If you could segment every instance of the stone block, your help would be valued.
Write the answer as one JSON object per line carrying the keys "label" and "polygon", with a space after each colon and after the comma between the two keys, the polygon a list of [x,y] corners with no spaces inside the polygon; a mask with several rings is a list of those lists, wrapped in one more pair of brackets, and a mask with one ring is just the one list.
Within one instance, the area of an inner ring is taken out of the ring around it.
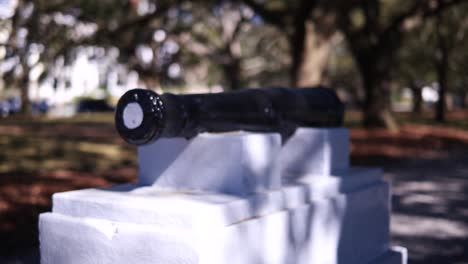
{"label": "stone block", "polygon": [[[344,175],[318,180],[304,178],[302,182],[288,184],[282,188],[266,191],[244,196],[210,192],[187,190],[183,191],[171,188],[164,188],[157,186],[142,186],[129,184],[117,186],[105,189],[87,189],[53,194],[53,212],[78,217],[88,217],[143,224],[152,224],[164,226],[175,226],[179,228],[193,228],[198,223],[207,223],[211,226],[226,226],[243,220],[297,207],[315,200],[322,200],[328,197],[335,197],[340,194],[364,191],[369,192],[368,187],[382,184],[382,174],[380,170],[363,168],[355,168]],[[384,209],[388,208],[386,200],[364,199],[359,206],[364,206],[369,203],[379,203]]]}
{"label": "stone block", "polygon": [[326,177],[330,175],[339,175],[349,169],[349,134],[348,129],[342,128],[299,128],[284,144],[279,155],[278,154],[277,168],[281,173],[284,180],[288,181],[295,180],[302,177],[312,175],[316,177]]}
{"label": "stone block", "polygon": [[301,128],[282,145],[279,134],[252,133],[244,132],[213,134],[202,134],[190,140],[181,138],[161,139],[152,144],[138,148],[139,182],[102,189],[90,189],[53,194],[53,212],[42,214],[39,221],[41,252],[41,263],[78,263],[82,264],[101,263],[227,264],[300,264],[317,263],[340,264],[360,264],[365,263],[406,264],[406,253],[389,247],[390,196],[388,183],[383,181],[381,169],[363,168],[349,168],[349,131],[342,128]]}
{"label": "stone block", "polygon": [[[41,250],[43,263],[66,263],[67,256],[79,263],[195,263],[199,264],[238,263],[280,263],[284,264],[299,263],[367,263],[388,251],[388,223],[389,215],[388,184],[381,181],[381,174],[378,170],[354,169],[347,176],[339,175],[326,183],[325,179],[318,188],[315,181],[304,180],[296,184],[290,184],[279,189],[243,196],[229,194],[188,191],[183,192],[155,186],[122,185],[105,190],[92,189],[54,194],[53,213],[41,215]],[[78,248],[75,251],[67,248]]]}
{"label": "stone block", "polygon": [[127,223],[120,223],[106,220],[91,218],[77,218],[54,213],[45,213],[40,215],[39,223],[40,237],[41,263],[46,264],[93,264],[97,263],[110,264],[139,263],[139,264],[154,263],[176,264],[185,263],[197,263],[198,256],[191,243],[190,233],[175,230],[161,229],[156,226]]}
{"label": "stone block", "polygon": [[264,190],[280,188],[281,180],[279,172],[274,170],[273,165],[281,147],[281,139],[279,134],[273,133],[261,133],[237,132],[214,134],[205,133],[189,140],[182,138],[163,138],[149,145],[138,147],[139,179],[141,185],[154,185],[182,190],[200,190],[243,195]]}

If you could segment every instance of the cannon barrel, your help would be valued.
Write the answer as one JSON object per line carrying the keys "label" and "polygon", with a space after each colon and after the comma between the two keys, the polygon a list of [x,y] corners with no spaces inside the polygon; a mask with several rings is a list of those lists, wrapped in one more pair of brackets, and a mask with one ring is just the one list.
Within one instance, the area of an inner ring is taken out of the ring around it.
{"label": "cannon barrel", "polygon": [[333,90],[321,87],[314,87],[310,88],[282,88],[248,89],[230,92],[218,93],[176,95],[168,93],[158,94],[148,89],[135,89],[127,91],[120,99],[116,107],[115,122],[117,130],[123,139],[131,144],[140,145],[147,144],[161,137],[183,137],[190,138],[202,132],[224,132],[241,130],[263,132],[280,132],[283,136],[290,134],[298,127],[335,127],[342,126],[344,115],[344,106]]}

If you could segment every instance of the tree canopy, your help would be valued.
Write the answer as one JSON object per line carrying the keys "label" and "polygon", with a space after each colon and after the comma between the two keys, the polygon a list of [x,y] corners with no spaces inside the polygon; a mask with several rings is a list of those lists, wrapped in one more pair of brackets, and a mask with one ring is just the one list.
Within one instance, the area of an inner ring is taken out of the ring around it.
{"label": "tree canopy", "polygon": [[[463,94],[467,81],[463,70],[466,54],[465,47],[467,26],[464,15],[467,0],[417,0],[413,1],[391,0],[328,1],[322,0],[267,1],[251,0],[211,1],[121,0],[117,1],[61,0],[4,0],[0,20],[0,69],[4,90],[10,88],[20,90],[25,111],[31,98],[31,87],[51,79],[54,87],[67,85],[71,77],[67,67],[83,55],[88,60],[98,61],[99,80],[95,82],[97,86],[107,88],[110,79],[117,83],[137,75],[138,84],[151,88],[190,86],[221,86],[225,89],[237,89],[248,86],[294,85],[299,87],[320,84],[327,84],[350,87],[349,92],[362,95],[362,104],[365,124],[397,127],[392,117],[390,101],[395,83],[412,87],[418,92],[416,83],[438,81],[442,99],[447,90]],[[441,99],[438,120],[442,120],[444,105]]]}

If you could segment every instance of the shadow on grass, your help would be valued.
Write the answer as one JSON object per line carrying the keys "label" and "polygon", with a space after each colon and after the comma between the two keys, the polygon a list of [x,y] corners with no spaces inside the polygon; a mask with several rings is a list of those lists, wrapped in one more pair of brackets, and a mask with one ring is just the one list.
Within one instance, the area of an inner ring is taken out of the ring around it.
{"label": "shadow on grass", "polygon": [[408,248],[410,263],[466,263],[468,256],[468,131],[459,130],[450,128],[430,127],[425,125],[406,125],[396,135],[383,130],[372,130],[354,129],[351,134],[352,140],[352,164],[360,165],[383,166],[386,172],[386,177],[393,183],[392,194],[392,234],[393,242]]}
{"label": "shadow on grass", "polygon": [[[38,233],[37,229],[38,215],[43,212],[51,210],[51,197],[53,193],[84,188],[109,186],[117,183],[132,182],[136,180],[136,149],[128,146],[117,136],[111,123],[83,122],[47,122],[20,120],[11,120],[0,124],[0,147],[2,151],[0,155],[0,257],[0,263],[8,262],[7,256],[31,255],[37,259]],[[13,257],[12,263],[17,263]]]}

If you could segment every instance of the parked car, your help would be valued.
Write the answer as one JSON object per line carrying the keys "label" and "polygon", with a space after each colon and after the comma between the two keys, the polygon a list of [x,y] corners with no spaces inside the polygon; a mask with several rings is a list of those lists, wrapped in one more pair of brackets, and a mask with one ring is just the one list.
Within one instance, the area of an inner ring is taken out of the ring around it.
{"label": "parked car", "polygon": [[0,100],[0,115],[1,117],[5,117],[13,114],[18,113],[21,111],[21,101],[20,97],[11,97],[6,99]]}
{"label": "parked car", "polygon": [[10,114],[16,113],[19,113],[21,110],[22,103],[20,97],[18,96],[16,97],[11,97],[7,99],[7,101],[9,104],[10,110],[9,108]]}
{"label": "parked car", "polygon": [[3,117],[7,117],[10,113],[10,106],[7,100],[1,100],[0,103],[0,116]]}
{"label": "parked car", "polygon": [[41,101],[36,101],[31,104],[31,109],[32,113],[37,114],[44,114],[48,112],[50,107],[46,100],[39,100]]}
{"label": "parked car", "polygon": [[77,112],[79,113],[86,112],[106,112],[113,111],[113,108],[108,104],[106,100],[102,99],[83,99],[78,102],[77,108]]}

